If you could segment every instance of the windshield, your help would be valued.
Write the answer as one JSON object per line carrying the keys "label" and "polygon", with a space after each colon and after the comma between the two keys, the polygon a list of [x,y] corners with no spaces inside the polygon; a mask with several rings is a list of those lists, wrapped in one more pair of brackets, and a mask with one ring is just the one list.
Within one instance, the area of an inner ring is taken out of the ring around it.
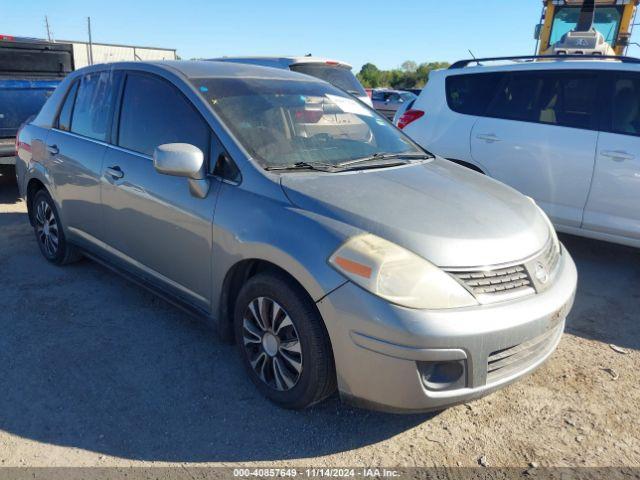
{"label": "windshield", "polygon": [[367,95],[364,89],[349,68],[329,65],[318,63],[303,63],[299,64],[294,64],[290,66],[291,70],[318,78],[328,82],[337,87],[353,95],[362,97]]}
{"label": "windshield", "polygon": [[[594,28],[604,36],[606,42],[613,44],[617,36],[622,14],[621,8],[616,6],[606,7],[597,6],[595,13]],[[562,36],[576,27],[579,18],[580,10],[580,6],[558,6],[554,17],[552,27],[550,43],[552,45],[561,40]]]}
{"label": "windshield", "polygon": [[327,84],[314,81],[242,78],[192,79],[196,88],[251,156],[266,168],[303,163],[314,165],[333,165],[379,154],[425,154],[415,144],[370,108],[342,91]]}

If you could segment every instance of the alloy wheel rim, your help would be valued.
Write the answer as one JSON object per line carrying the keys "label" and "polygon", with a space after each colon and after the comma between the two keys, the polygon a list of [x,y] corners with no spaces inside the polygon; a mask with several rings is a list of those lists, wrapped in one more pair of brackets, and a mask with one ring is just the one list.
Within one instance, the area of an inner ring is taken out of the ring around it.
{"label": "alloy wheel rim", "polygon": [[248,304],[243,316],[243,346],[250,364],[255,373],[262,382],[279,391],[286,391],[294,388],[299,379],[303,369],[301,344],[296,328],[288,314],[281,305],[267,297],[257,297]]}
{"label": "alloy wheel rim", "polygon": [[38,240],[43,247],[48,256],[53,256],[57,253],[59,242],[59,231],[57,222],[51,206],[44,199],[37,204],[35,219],[37,235]]}

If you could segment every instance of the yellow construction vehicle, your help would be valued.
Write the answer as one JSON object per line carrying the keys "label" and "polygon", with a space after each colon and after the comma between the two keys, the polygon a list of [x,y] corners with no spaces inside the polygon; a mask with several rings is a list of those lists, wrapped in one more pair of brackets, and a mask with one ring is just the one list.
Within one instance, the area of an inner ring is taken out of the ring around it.
{"label": "yellow construction vehicle", "polygon": [[535,37],[537,41],[536,50],[539,55],[555,54],[560,55],[624,55],[629,45],[637,8],[640,0],[543,0],[543,8],[540,23],[536,26]]}

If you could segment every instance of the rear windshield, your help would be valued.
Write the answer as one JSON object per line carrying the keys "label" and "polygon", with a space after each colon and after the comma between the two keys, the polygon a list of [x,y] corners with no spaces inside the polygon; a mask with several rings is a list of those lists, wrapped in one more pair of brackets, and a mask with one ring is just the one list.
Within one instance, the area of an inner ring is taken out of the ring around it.
{"label": "rear windshield", "polygon": [[291,65],[290,69],[294,71],[312,76],[328,82],[350,94],[361,97],[367,95],[364,89],[349,68],[324,64],[304,63]]}
{"label": "rear windshield", "polygon": [[219,78],[215,79],[192,79],[193,83],[207,102],[252,157],[265,167],[291,165],[300,162],[319,164],[333,164],[369,156],[375,153],[409,154],[424,153],[405,136],[373,110],[343,91],[329,85],[315,81],[237,78]]}
{"label": "rear windshield", "polygon": [[16,137],[18,128],[30,117],[38,113],[43,105],[55,89],[59,82],[57,81],[38,81],[4,80],[0,79],[0,138]]}

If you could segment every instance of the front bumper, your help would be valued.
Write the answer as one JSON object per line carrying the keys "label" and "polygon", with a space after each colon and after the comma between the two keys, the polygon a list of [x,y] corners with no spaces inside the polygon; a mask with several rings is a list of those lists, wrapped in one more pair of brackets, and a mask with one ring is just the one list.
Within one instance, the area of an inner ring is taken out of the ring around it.
{"label": "front bumper", "polygon": [[[481,397],[512,382],[535,369],[551,355],[560,340],[566,317],[572,307],[577,284],[577,272],[573,261],[564,247],[553,286],[544,292],[506,302],[469,308],[433,311],[409,309],[393,305],[349,282],[329,294],[317,304],[327,327],[332,344],[341,396],[351,402],[371,408],[390,411],[424,411],[435,410]],[[418,367],[421,362],[444,362],[461,361],[465,370],[464,386],[446,390],[431,390],[424,386]],[[510,365],[497,373],[489,366],[505,350],[514,352]]]}

